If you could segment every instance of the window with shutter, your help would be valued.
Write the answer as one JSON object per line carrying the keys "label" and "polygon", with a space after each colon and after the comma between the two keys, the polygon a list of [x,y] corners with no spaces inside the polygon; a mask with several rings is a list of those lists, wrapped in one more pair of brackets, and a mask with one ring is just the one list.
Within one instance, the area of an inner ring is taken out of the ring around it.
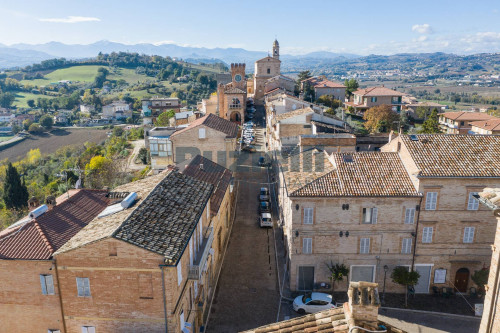
{"label": "window with shutter", "polygon": [[476,192],[470,192],[469,195],[468,200],[468,204],[467,209],[470,210],[478,210],[479,206],[479,201],[473,196],[479,194]]}
{"label": "window with shutter", "polygon": [[412,239],[410,238],[404,238],[402,244],[402,253],[405,254],[410,254],[412,251]]}
{"label": "window with shutter", "polygon": [[60,333],[62,332],[58,329],[48,329],[48,333]]}
{"label": "window with shutter", "polygon": [[303,254],[311,254],[312,252],[312,238],[304,238],[303,241]]}
{"label": "window with shutter", "polygon": [[181,311],[179,319],[180,319],[180,325],[182,331],[185,327],[185,324],[184,313],[185,312]]}
{"label": "window with shutter", "polygon": [[55,294],[54,289],[53,279],[52,275],[48,275],[44,274],[45,275],[40,275],[40,280],[42,292],[43,295],[53,295]]}
{"label": "window with shutter", "polygon": [[430,243],[432,242],[433,232],[433,227],[425,227],[424,226],[423,231],[422,243]]}
{"label": "window with shutter", "polygon": [[76,280],[77,284],[77,288],[78,296],[81,297],[89,297],[91,296],[90,289],[89,278],[81,278],[77,277]]}
{"label": "window with shutter", "polygon": [[178,285],[180,285],[182,281],[182,263],[180,260],[177,265],[177,273]]}
{"label": "window with shutter", "polygon": [[378,208],[374,207],[375,208],[363,208],[363,218],[362,223],[369,224],[376,224],[377,222]]}
{"label": "window with shutter", "polygon": [[368,254],[370,251],[370,238],[361,238],[360,243],[360,253],[363,254]]}
{"label": "window with shutter", "polygon": [[405,224],[412,224],[414,223],[415,215],[415,208],[406,208],[405,213]]}
{"label": "window with shutter", "polygon": [[438,193],[436,192],[427,192],[426,194],[426,198],[425,209],[428,210],[436,210],[437,204],[437,197]]}
{"label": "window with shutter", "polygon": [[313,216],[314,212],[313,208],[304,208],[304,219],[303,223],[306,224],[313,224]]}
{"label": "window with shutter", "polygon": [[199,139],[205,139],[206,137],[206,132],[205,128],[199,128]]}
{"label": "window with shutter", "polygon": [[82,326],[82,333],[95,333],[96,331],[95,332],[95,327],[89,326]]}
{"label": "window with shutter", "polygon": [[465,227],[464,232],[463,243],[471,243],[473,242],[475,229],[474,227]]}

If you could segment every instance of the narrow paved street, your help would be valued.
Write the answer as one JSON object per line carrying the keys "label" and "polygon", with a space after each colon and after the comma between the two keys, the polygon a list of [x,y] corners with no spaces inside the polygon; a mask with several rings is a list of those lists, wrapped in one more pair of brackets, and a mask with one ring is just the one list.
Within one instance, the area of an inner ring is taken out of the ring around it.
{"label": "narrow paved street", "polygon": [[[258,151],[254,153],[242,153],[238,162],[238,168],[235,176],[238,183],[238,193],[235,219],[218,286],[209,317],[207,331],[216,333],[237,332],[277,321],[276,320],[279,302],[279,295],[276,268],[273,229],[269,228],[260,228],[258,224],[258,194],[261,186],[268,186],[267,168],[258,167],[258,159],[265,149],[264,130],[260,125],[256,130],[257,147]],[[258,108],[256,114],[257,124],[261,125],[263,114],[263,108]]]}

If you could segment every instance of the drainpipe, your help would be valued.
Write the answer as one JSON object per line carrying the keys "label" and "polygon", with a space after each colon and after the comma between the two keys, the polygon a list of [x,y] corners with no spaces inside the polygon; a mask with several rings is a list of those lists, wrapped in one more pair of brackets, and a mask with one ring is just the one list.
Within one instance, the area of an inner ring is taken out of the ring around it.
{"label": "drainpipe", "polygon": [[162,280],[162,290],[163,306],[165,322],[165,333],[168,333],[168,321],[167,317],[166,300],[165,280],[164,277],[164,268],[168,266],[167,265],[161,264],[159,266],[161,270]]}
{"label": "drainpipe", "polygon": [[411,269],[413,272],[414,268],[415,260],[418,238],[418,230],[420,213],[422,206],[423,195],[420,199],[418,212],[417,213],[417,217],[415,231],[414,243],[413,248],[413,252]]}
{"label": "drainpipe", "polygon": [[52,262],[54,266],[57,284],[58,292],[59,296],[59,300],[61,308],[62,321],[64,330],[64,332],[67,332],[64,314],[63,305],[62,299],[60,282],[58,274],[58,270],[57,263],[55,259],[53,259]]}

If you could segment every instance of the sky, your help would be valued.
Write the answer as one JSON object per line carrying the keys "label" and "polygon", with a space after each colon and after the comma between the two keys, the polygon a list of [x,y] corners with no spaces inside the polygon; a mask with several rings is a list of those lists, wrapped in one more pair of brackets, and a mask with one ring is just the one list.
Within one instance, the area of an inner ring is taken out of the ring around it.
{"label": "sky", "polygon": [[10,45],[19,43],[36,44],[56,41],[68,44],[87,44],[102,40],[106,40],[128,44],[145,43],[159,44],[164,43],[202,47],[237,47],[257,51],[270,51],[275,36],[279,41],[282,54],[303,54],[315,51],[345,52],[363,55],[372,54],[391,54],[409,52],[442,52],[462,54],[485,52],[500,52],[500,0],[421,0],[417,1],[397,0],[359,0],[355,1],[319,0],[300,1],[292,0],[254,0],[250,1],[232,0],[135,1],[125,0],[44,0],[0,0],[0,44]]}

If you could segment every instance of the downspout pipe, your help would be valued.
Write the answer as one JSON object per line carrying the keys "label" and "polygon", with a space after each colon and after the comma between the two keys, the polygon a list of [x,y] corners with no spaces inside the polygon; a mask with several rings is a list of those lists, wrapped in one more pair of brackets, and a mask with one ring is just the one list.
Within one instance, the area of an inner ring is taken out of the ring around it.
{"label": "downspout pipe", "polygon": [[168,321],[167,317],[166,298],[166,292],[165,283],[164,272],[164,268],[169,266],[162,264],[159,265],[159,266],[161,270],[162,282],[162,291],[163,305],[165,324],[165,333],[168,333]]}
{"label": "downspout pipe", "polygon": [[411,270],[413,271],[414,269],[415,259],[417,247],[418,237],[418,231],[420,215],[420,210],[421,212],[422,208],[423,195],[420,199],[419,208],[417,214],[416,224],[415,231],[414,243],[413,248],[413,252]]}
{"label": "downspout pipe", "polygon": [[52,259],[52,263],[55,271],[57,285],[59,297],[59,301],[61,308],[62,321],[64,330],[64,332],[67,332],[66,321],[64,313],[63,303],[62,299],[61,288],[61,283],[59,279],[58,268],[56,259]]}

